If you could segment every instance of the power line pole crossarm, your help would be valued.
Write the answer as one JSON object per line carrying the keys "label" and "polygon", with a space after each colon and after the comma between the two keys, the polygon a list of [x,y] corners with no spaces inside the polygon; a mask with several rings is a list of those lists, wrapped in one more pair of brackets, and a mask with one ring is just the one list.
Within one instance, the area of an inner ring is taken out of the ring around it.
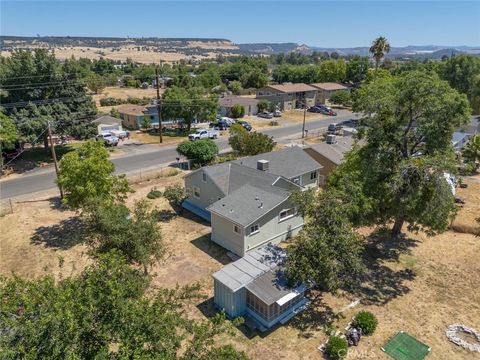
{"label": "power line pole crossarm", "polygon": [[[59,171],[57,159],[54,145],[52,137],[51,126],[50,120],[48,123],[48,135],[49,135],[51,151],[54,162],[55,169],[57,180],[58,182],[59,175]],[[58,183],[58,185],[60,193],[60,197],[63,199],[64,196],[62,188]]]}
{"label": "power line pole crossarm", "polygon": [[157,102],[157,110],[159,121],[159,127],[160,143],[163,143],[162,131],[162,127],[161,108],[161,104],[159,86],[159,78],[158,69],[156,66],[155,70],[156,78],[156,82]]}

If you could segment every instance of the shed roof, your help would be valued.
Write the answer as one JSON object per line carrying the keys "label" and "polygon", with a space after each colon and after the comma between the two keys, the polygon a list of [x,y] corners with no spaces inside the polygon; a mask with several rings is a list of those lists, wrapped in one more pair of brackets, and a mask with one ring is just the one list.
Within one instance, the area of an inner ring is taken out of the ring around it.
{"label": "shed roof", "polygon": [[342,90],[346,90],[349,88],[345,86],[344,85],[333,82],[324,82],[322,83],[317,83],[309,84],[312,86],[318,89],[329,91]]}
{"label": "shed roof", "polygon": [[276,246],[269,244],[250,252],[242,258],[225,266],[220,270],[213,274],[214,278],[232,291],[235,292],[249,284],[259,276],[277,267],[282,264],[286,257],[286,251]]}
{"label": "shed roof", "polygon": [[334,144],[328,144],[325,142],[313,145],[309,148],[322,155],[337,165],[340,165],[343,161],[345,153],[350,150],[353,146],[355,139],[350,136],[346,136],[348,137],[337,138],[337,142]]}
{"label": "shed roof", "polygon": [[122,122],[122,120],[108,115],[104,115],[92,121],[92,123],[97,124],[116,125],[121,124]]}
{"label": "shed roof", "polygon": [[234,106],[235,104],[239,104],[243,106],[253,106],[257,105],[259,100],[254,98],[232,95],[227,95],[220,98],[219,99],[219,104],[221,107],[225,107],[229,108]]}
{"label": "shed roof", "polygon": [[289,179],[320,169],[321,167],[318,163],[309,156],[298,146],[294,146],[292,147],[288,147],[279,151],[261,154],[234,161],[235,163],[256,169],[258,160],[265,160],[269,161],[269,168],[266,172],[284,177]]}
{"label": "shed roof", "polygon": [[309,91],[316,91],[317,89],[311,86],[304,83],[285,83],[287,84],[275,85],[268,85],[267,87],[271,88],[284,93],[306,92]]}

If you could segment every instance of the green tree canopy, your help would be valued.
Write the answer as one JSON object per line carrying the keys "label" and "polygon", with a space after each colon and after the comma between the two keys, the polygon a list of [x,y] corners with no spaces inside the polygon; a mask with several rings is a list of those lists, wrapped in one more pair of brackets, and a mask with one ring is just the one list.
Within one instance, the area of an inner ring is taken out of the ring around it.
{"label": "green tree canopy", "polygon": [[37,49],[33,51],[27,50],[13,51],[10,57],[0,59],[0,80],[3,91],[0,95],[0,100],[8,112],[7,113],[13,120],[23,140],[30,142],[42,134],[44,145],[48,147],[47,135],[45,131],[48,121],[52,122],[54,132],[63,135],[70,135],[80,139],[91,135],[95,128],[90,123],[96,113],[96,108],[90,97],[86,95],[85,77],[89,70],[84,67],[80,62],[74,59],[70,59],[61,64],[52,53],[45,49]]}
{"label": "green tree canopy", "polygon": [[182,118],[189,131],[193,120],[214,120],[218,106],[218,98],[212,95],[207,96],[202,88],[195,87],[187,89],[175,86],[170,88],[163,94],[162,101],[162,117],[165,119],[181,119]]}
{"label": "green tree canopy", "polygon": [[78,150],[67,153],[63,156],[59,164],[59,168],[58,185],[65,191],[64,202],[73,208],[80,208],[84,206],[94,199],[100,199],[104,201],[122,200],[130,189],[127,180],[124,175],[120,176],[113,175],[114,169],[114,165],[108,158],[109,154],[101,142],[87,141]]}
{"label": "green tree canopy", "polygon": [[0,111],[0,142],[1,148],[10,149],[14,148],[15,144],[19,137],[15,125],[11,119],[6,115]]}
{"label": "green tree canopy", "polygon": [[214,339],[216,335],[230,331],[223,315],[218,315],[207,321],[192,321],[184,315],[184,305],[186,300],[198,297],[198,285],[171,290],[155,288],[147,293],[152,279],[131,267],[117,254],[106,254],[83,271],[79,276],[68,277],[56,282],[51,275],[28,281],[17,276],[0,278],[0,320],[3,329],[1,338],[2,358],[7,359],[27,358],[32,359],[184,359],[247,359],[246,355],[230,346],[217,346]]}
{"label": "green tree canopy", "polygon": [[272,137],[258,132],[249,132],[240,125],[236,124],[230,127],[230,132],[229,143],[233,150],[241,156],[251,156],[272,151],[276,144]]}
{"label": "green tree canopy", "polygon": [[330,101],[335,104],[346,106],[350,106],[351,104],[351,96],[349,91],[345,90],[340,90],[342,91],[337,91],[332,94],[330,98]]}
{"label": "green tree canopy", "polygon": [[436,74],[415,71],[406,73],[399,77],[380,77],[356,91],[354,111],[364,113],[362,122],[369,127],[362,135],[367,143],[348,157],[346,163],[338,168],[331,177],[329,184],[344,192],[344,202],[351,202],[347,194],[348,189],[355,189],[361,193],[360,204],[353,205],[363,209],[356,215],[356,221],[360,222],[382,224],[395,220],[394,234],[399,235],[404,222],[408,222],[410,229],[422,229],[431,234],[445,230],[455,210],[454,199],[443,173],[455,171],[451,139],[455,127],[468,122],[470,110],[466,97],[450,87],[447,82],[440,80]]}
{"label": "green tree canopy", "polygon": [[92,201],[86,208],[83,214],[88,233],[88,243],[95,255],[106,253],[115,250],[123,256],[128,263],[142,265],[146,274],[148,267],[156,260],[160,260],[164,252],[164,248],[162,244],[160,231],[158,227],[155,211],[150,211],[147,201],[140,201],[135,204],[132,212],[122,203],[106,203],[99,201]]}
{"label": "green tree canopy", "polygon": [[219,150],[215,142],[209,139],[201,139],[203,140],[192,141],[186,141],[179,144],[176,150],[179,154],[184,156],[188,159],[192,160],[196,163],[203,165],[208,163],[212,161],[217,155]]}
{"label": "green tree canopy", "polygon": [[258,101],[257,107],[259,112],[262,112],[268,110],[270,107],[270,103],[269,101],[265,99],[262,99]]}
{"label": "green tree canopy", "polygon": [[365,270],[362,261],[363,246],[359,237],[354,231],[348,218],[346,209],[338,198],[330,192],[320,192],[316,195],[311,191],[294,194],[294,201],[299,204],[299,210],[305,218],[305,225],[291,246],[287,248],[288,255],[286,268],[289,279],[292,283],[299,282],[308,283],[329,291],[334,291],[339,288],[350,287],[357,284],[360,276]]}
{"label": "green tree canopy", "polygon": [[476,134],[476,135],[472,136],[468,142],[465,146],[463,150],[463,157],[469,162],[476,163],[474,162],[480,161],[480,135]]}

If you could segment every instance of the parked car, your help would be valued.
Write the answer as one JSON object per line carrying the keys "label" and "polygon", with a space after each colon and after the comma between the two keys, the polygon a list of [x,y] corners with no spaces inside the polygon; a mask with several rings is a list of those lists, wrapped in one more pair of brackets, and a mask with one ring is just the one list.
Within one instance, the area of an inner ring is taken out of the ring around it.
{"label": "parked car", "polygon": [[103,133],[98,135],[97,134],[96,139],[97,141],[102,140],[104,141],[104,145],[107,146],[117,146],[119,142],[119,138],[115,136],[110,133]]}
{"label": "parked car", "polygon": [[346,120],[340,123],[340,125],[347,127],[351,127],[354,128],[358,127],[359,123],[359,119],[355,119],[351,118],[353,119]]}
{"label": "parked car", "polygon": [[188,138],[190,141],[194,141],[202,139],[217,139],[218,137],[218,132],[213,130],[199,129],[194,133],[189,135]]}
{"label": "parked car", "polygon": [[223,121],[225,122],[230,126],[235,123],[235,120],[231,118],[227,117],[221,117],[219,121]]}
{"label": "parked car", "polygon": [[317,113],[323,113],[321,108],[317,106],[314,106],[307,109],[308,112]]}
{"label": "parked car", "polygon": [[261,112],[256,115],[259,117],[268,119],[272,119],[274,115],[272,114],[274,113],[263,111],[265,112]]}
{"label": "parked car", "polygon": [[282,114],[280,110],[276,110],[273,112],[273,116],[276,117],[281,117]]}
{"label": "parked car", "polygon": [[331,116],[336,116],[337,114],[334,110],[329,107],[325,106],[324,106],[320,108],[322,110],[322,114],[328,115]]}
{"label": "parked car", "polygon": [[330,123],[327,129],[327,132],[332,133],[336,133],[336,132],[341,130],[342,129],[342,125],[336,123],[332,123],[331,125]]}
{"label": "parked car", "polygon": [[244,121],[237,121],[237,124],[241,125],[244,128],[248,131],[251,131],[252,129],[252,127],[248,122]]}

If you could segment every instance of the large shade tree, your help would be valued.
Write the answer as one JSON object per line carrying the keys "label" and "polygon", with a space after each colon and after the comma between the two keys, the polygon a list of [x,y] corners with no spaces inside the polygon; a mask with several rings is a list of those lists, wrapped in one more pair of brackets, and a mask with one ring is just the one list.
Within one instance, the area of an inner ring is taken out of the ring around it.
{"label": "large shade tree", "polygon": [[377,79],[359,89],[355,98],[354,111],[364,113],[362,122],[369,127],[362,135],[366,144],[349,155],[346,162],[335,171],[330,179],[330,185],[343,192],[345,202],[350,202],[353,212],[352,219],[358,223],[370,223],[382,224],[394,221],[393,234],[398,235],[401,231],[404,223],[408,222],[410,229],[422,229],[431,234],[445,230],[455,210],[454,199],[450,187],[445,178],[445,174],[456,170],[451,141],[454,128],[469,121],[470,109],[466,97],[450,87],[448,83],[439,79],[435,73],[415,72],[406,73],[399,77],[385,77]]}
{"label": "large shade tree", "polygon": [[246,355],[227,345],[218,346],[214,336],[231,330],[221,313],[207,321],[192,321],[185,316],[184,307],[186,300],[199,297],[198,286],[171,289],[151,288],[151,278],[129,266],[120,255],[110,253],[104,255],[96,262],[88,267],[78,276],[66,277],[57,282],[51,275],[30,280],[15,276],[0,278],[0,321],[2,328],[0,343],[3,359],[194,359],[247,359]]}
{"label": "large shade tree", "polygon": [[124,199],[127,192],[131,191],[125,176],[117,176],[113,174],[114,170],[114,164],[108,159],[109,154],[101,142],[88,141],[75,151],[71,151],[63,156],[59,164],[59,168],[58,185],[65,191],[64,202],[73,208],[81,208],[89,204],[92,200],[111,201]]}

